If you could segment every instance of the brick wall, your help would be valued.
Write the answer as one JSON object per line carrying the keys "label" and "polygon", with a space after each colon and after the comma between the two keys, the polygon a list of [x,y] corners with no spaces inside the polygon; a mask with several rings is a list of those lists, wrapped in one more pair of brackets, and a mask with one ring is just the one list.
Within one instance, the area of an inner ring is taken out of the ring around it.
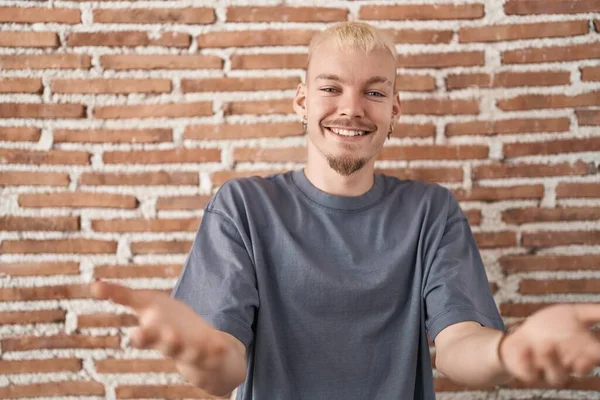
{"label": "brick wall", "polygon": [[[333,21],[366,20],[394,34],[399,53],[398,72],[404,116],[378,161],[378,168],[394,176],[438,182],[454,190],[471,222],[502,312],[509,324],[552,302],[600,301],[600,59],[600,2],[595,0],[525,0],[411,1],[207,1],[27,1],[3,1],[0,7],[0,296],[0,398],[67,396],[116,399],[202,397],[202,392],[185,385],[169,362],[156,353],[131,350],[125,334],[136,320],[126,309],[92,301],[85,286],[94,277],[115,279],[133,287],[169,290],[175,282],[210,194],[228,178],[300,168],[305,159],[305,141],[290,102],[302,73],[310,35]],[[463,393],[462,399],[504,398],[599,398],[600,377],[589,377],[565,392],[525,390],[516,385],[500,390]],[[454,397],[459,389],[441,377],[436,382],[441,399]]]}

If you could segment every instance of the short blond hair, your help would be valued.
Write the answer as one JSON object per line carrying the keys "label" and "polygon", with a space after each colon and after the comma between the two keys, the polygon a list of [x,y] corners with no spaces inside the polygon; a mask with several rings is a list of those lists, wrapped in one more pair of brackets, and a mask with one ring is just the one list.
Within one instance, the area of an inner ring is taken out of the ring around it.
{"label": "short blond hair", "polygon": [[350,21],[336,24],[317,34],[313,37],[309,45],[307,64],[307,71],[312,56],[316,48],[325,41],[330,39],[335,40],[338,46],[343,49],[355,49],[362,50],[366,53],[379,49],[388,50],[395,62],[397,54],[394,43],[390,36],[371,25],[363,22]]}

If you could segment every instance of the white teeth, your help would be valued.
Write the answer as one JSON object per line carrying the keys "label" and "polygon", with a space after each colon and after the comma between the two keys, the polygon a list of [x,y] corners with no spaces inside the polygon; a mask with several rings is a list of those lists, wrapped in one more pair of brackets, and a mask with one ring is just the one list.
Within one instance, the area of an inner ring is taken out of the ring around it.
{"label": "white teeth", "polygon": [[366,133],[366,131],[348,130],[345,129],[329,128],[331,131],[339,135],[346,136],[353,136],[362,135]]}

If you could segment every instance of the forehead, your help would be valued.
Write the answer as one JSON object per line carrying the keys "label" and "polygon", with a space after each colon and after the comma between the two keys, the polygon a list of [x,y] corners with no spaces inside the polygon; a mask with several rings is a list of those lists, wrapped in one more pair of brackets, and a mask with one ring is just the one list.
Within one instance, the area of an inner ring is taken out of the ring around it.
{"label": "forehead", "polygon": [[313,81],[319,76],[328,75],[336,75],[341,77],[345,80],[358,82],[367,80],[374,76],[383,76],[388,78],[391,83],[394,79],[396,72],[395,60],[387,49],[375,49],[369,52],[355,48],[342,48],[333,40],[326,40],[315,48],[310,60],[307,73],[307,81]]}

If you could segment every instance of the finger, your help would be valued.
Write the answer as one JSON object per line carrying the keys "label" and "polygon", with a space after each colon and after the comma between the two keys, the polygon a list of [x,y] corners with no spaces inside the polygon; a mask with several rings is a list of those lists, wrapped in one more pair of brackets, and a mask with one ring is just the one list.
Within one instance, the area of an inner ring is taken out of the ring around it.
{"label": "finger", "polygon": [[143,349],[149,349],[153,348],[158,340],[158,336],[155,331],[141,327],[135,327],[131,332],[129,336],[130,338],[131,345],[136,348]]}
{"label": "finger", "polygon": [[537,368],[544,371],[543,375],[546,383],[554,387],[560,387],[566,384],[570,380],[570,375],[559,356],[556,345],[546,345],[540,352],[537,358]]}
{"label": "finger", "polygon": [[96,281],[90,285],[90,293],[96,298],[106,300],[110,300],[116,303],[130,307],[136,310],[141,309],[145,303],[143,293],[138,293],[127,287],[112,283],[101,281]]}
{"label": "finger", "polygon": [[573,304],[573,307],[576,314],[578,320],[590,327],[594,325],[600,321],[600,303],[580,303],[578,304]]}
{"label": "finger", "polygon": [[532,352],[530,348],[525,348],[519,350],[517,357],[516,364],[513,368],[513,375],[521,381],[526,383],[531,384],[540,380],[540,376],[541,374],[534,362],[533,356]]}
{"label": "finger", "polygon": [[160,333],[160,337],[159,338],[154,346],[155,349],[161,352],[164,356],[172,358],[177,358],[181,354],[183,346],[182,340],[180,335],[171,328],[163,328]]}
{"label": "finger", "polygon": [[595,340],[592,339],[588,340],[582,340],[581,345],[572,360],[570,366],[574,376],[581,377],[588,375],[596,366],[600,365],[600,344]]}

